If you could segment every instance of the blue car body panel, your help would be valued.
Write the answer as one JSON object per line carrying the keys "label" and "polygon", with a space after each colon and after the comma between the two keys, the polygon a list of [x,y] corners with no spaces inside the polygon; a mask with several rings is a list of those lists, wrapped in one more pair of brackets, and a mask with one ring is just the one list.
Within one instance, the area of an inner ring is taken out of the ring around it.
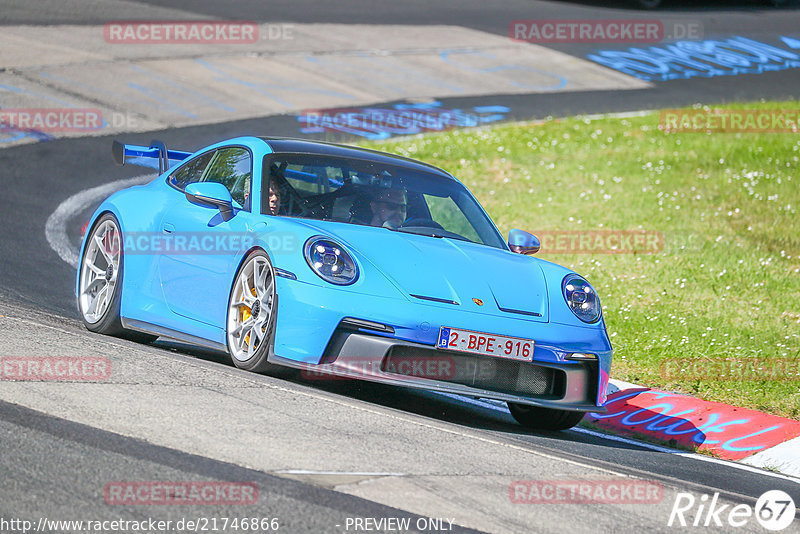
{"label": "blue car body panel", "polygon": [[[90,229],[101,214],[111,213],[117,218],[124,239],[140,239],[172,233],[247,236],[252,246],[226,254],[128,253],[126,244],[120,314],[129,325],[149,325],[157,331],[180,333],[214,347],[226,349],[226,315],[233,279],[248,250],[263,248],[275,268],[291,275],[275,277],[278,300],[273,360],[305,366],[322,364],[326,349],[344,318],[362,319],[390,326],[394,333],[373,331],[371,335],[435,348],[440,328],[448,327],[535,340],[533,361],[565,367],[583,365],[564,358],[573,352],[597,354],[598,364],[592,403],[599,408],[604,403],[612,350],[602,317],[595,325],[581,322],[566,305],[561,282],[574,271],[543,260],[476,243],[397,232],[387,229],[336,222],[260,214],[263,158],[272,152],[269,140],[249,136],[223,141],[186,157],[187,161],[215,147],[244,146],[252,154],[252,212],[235,207],[232,219],[224,221],[218,210],[190,202],[184,193],[166,182],[175,165],[147,185],[132,187],[112,195],[99,206],[88,223]],[[314,235],[332,238],[349,250],[361,274],[351,286],[337,286],[326,282],[310,269],[302,253],[303,244]],[[132,155],[150,154],[145,150],[136,150]]]}

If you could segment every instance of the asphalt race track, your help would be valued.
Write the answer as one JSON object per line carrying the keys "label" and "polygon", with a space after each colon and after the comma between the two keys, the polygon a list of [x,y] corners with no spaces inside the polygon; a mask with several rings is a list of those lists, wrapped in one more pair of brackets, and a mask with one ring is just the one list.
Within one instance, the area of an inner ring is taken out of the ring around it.
{"label": "asphalt race track", "polygon": [[[144,168],[114,166],[109,147],[116,137],[140,145],[159,137],[172,148],[193,150],[222,139],[244,134],[302,136],[355,141],[368,137],[337,132],[305,133],[298,128],[298,109],[278,109],[266,117],[163,120],[142,110],[139,124],[157,124],[122,136],[117,132],[0,143],[2,187],[0,221],[0,356],[104,356],[112,363],[110,379],[94,383],[0,382],[0,474],[0,520],[28,520],[42,532],[79,532],[79,528],[49,525],[39,520],[206,521],[229,517],[278,518],[281,532],[581,532],[672,531],[667,522],[679,492],[718,497],[720,503],[754,505],[763,492],[780,488],[800,503],[800,480],[703,456],[678,453],[585,430],[531,433],[517,425],[505,408],[486,402],[358,382],[311,380],[292,373],[279,377],[248,374],[233,367],[224,355],[162,340],[150,346],[96,335],[84,330],[73,302],[75,270],[70,263],[80,240],[80,229],[102,197],[90,191],[120,180],[143,181]],[[334,2],[244,0],[233,3],[206,0],[112,1],[0,0],[0,24],[35,42],[36,27],[58,27],[52,31],[77,32],[117,20],[219,18],[296,25],[301,31],[316,24],[396,25],[465,28],[487,40],[508,38],[509,22],[516,19],[663,18],[699,23],[708,39],[744,38],[783,47],[781,37],[800,39],[800,10],[795,6],[772,9],[757,1],[671,1],[657,14],[630,9],[624,2],[514,0],[490,5],[482,1]],[[629,86],[606,90],[627,76],[609,71],[587,79],[570,79],[577,89],[453,94],[434,97],[446,109],[504,108],[502,121],[767,98],[798,99],[800,69],[786,65],[771,71],[677,78],[669,81],[630,79]],[[518,504],[508,494],[513,481],[557,479],[646,480],[662,487],[662,498],[647,504]],[[248,482],[259,488],[256,504],[170,505],[133,506],[109,503],[108,486],[121,481]],[[14,56],[0,54],[0,108],[21,106],[8,87],[21,80],[52,96],[107,106],[87,89],[45,82]],[[631,46],[569,43],[544,46],[553,52],[580,59],[577,70],[591,69],[587,55]],[[355,520],[364,518],[409,520],[409,530]],[[387,108],[409,101],[389,93],[369,104]],[[22,531],[19,523],[0,523],[0,534]],[[764,531],[754,520],[736,531]],[[800,517],[787,531],[798,532]],[[381,50],[380,38],[369,45]]]}

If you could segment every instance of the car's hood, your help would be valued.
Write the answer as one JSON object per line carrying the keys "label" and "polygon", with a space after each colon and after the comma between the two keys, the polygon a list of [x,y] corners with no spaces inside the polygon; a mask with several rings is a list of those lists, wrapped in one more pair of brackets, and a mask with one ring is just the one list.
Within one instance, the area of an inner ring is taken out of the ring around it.
{"label": "car's hood", "polygon": [[445,302],[457,302],[462,309],[544,322],[548,320],[547,288],[543,271],[535,259],[490,247],[452,239],[422,236],[373,227],[309,221],[303,221],[310,226],[316,227],[321,233],[339,240],[361,260],[371,263],[396,285],[398,289],[413,300],[441,306],[454,306]]}

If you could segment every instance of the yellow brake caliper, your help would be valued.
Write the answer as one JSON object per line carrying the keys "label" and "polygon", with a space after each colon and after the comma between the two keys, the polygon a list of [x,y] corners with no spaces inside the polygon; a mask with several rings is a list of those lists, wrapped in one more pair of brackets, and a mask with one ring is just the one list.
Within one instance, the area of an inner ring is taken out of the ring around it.
{"label": "yellow brake caliper", "polygon": [[[240,320],[242,323],[251,317],[251,308],[247,306],[242,306],[240,310],[241,315]],[[255,288],[251,288],[250,290],[253,296],[257,298],[257,294]],[[249,332],[245,339],[245,342],[249,347],[250,335]]]}

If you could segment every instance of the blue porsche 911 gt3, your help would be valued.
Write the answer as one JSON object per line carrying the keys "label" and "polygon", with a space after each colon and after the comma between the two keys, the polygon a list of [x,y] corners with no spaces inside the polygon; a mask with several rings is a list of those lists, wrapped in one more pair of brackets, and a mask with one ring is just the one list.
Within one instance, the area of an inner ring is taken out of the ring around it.
{"label": "blue porsche 911 gt3", "polygon": [[162,336],[226,351],[237,367],[262,373],[278,366],[297,368],[307,376],[332,375],[505,401],[516,420],[530,428],[563,429],[576,425],[587,411],[602,412],[612,354],[597,293],[585,279],[568,269],[531,256],[540,248],[536,236],[514,229],[506,241],[468,189],[448,172],[417,161],[359,148],[295,139],[244,137],[227,140],[192,153],[170,150],[156,140],[148,147],[113,143],[112,151],[118,164],[132,163],[159,168],[159,176],[151,182],[112,194],[92,215],[81,249],[76,288],[78,308],[89,331],[148,340]]}

